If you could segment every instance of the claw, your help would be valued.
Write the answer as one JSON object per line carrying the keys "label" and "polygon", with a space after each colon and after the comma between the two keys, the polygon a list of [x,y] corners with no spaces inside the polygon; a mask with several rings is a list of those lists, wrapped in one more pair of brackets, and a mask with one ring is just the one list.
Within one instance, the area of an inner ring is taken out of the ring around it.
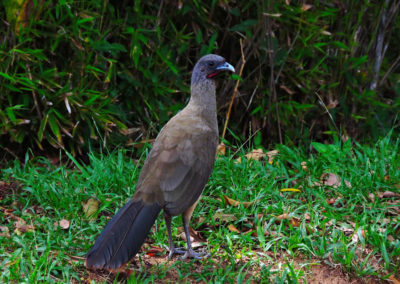
{"label": "claw", "polygon": [[168,259],[171,259],[174,254],[185,254],[186,252],[187,251],[178,248],[172,247],[173,248],[168,248],[169,253],[168,255]]}
{"label": "claw", "polygon": [[187,258],[193,258],[199,260],[210,257],[210,254],[208,254],[205,252],[195,252],[191,249],[190,249],[185,252],[185,254],[179,259],[183,260]]}

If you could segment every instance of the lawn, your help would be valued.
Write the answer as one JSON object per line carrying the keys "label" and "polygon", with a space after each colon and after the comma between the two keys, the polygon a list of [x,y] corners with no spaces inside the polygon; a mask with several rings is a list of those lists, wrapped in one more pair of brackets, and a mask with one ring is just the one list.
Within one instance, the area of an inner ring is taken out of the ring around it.
{"label": "lawn", "polygon": [[[375,144],[363,145],[350,141],[325,144],[314,143],[305,150],[281,145],[276,147],[277,152],[259,151],[242,147],[226,146],[226,153],[218,156],[212,176],[194,213],[191,224],[194,243],[198,250],[207,250],[212,256],[203,260],[180,260],[177,256],[168,262],[165,247],[168,243],[164,218],[160,215],[139,254],[118,274],[101,271],[87,271],[84,266],[84,257],[107,222],[135,191],[135,184],[147,151],[137,161],[126,149],[90,155],[90,161],[85,165],[65,153],[50,160],[38,157],[32,158],[28,155],[23,163],[16,161],[1,171],[0,177],[0,243],[1,282],[109,282],[128,279],[129,283],[156,282],[233,282],[294,283],[298,282],[317,283],[355,283],[395,281],[400,278],[400,155],[398,151],[400,140],[389,135]],[[181,218],[173,218],[173,235],[178,246],[184,246]]]}

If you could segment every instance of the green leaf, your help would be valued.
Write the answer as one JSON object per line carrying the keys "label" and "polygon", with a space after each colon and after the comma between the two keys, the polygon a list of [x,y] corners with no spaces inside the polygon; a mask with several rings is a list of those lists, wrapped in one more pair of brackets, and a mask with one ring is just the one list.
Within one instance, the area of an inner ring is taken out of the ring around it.
{"label": "green leaf", "polygon": [[9,80],[13,83],[15,83],[16,80],[7,74],[6,74],[2,72],[0,72],[0,76],[1,76]]}
{"label": "green leaf", "polygon": [[258,22],[257,20],[253,19],[248,19],[250,20],[246,20],[241,23],[236,25],[229,29],[231,31],[246,31],[248,30]]}
{"label": "green leaf", "polygon": [[322,153],[327,153],[329,149],[329,145],[326,145],[321,143],[315,142],[313,142],[311,143],[313,147],[314,147],[317,152]]}
{"label": "green leaf", "polygon": [[38,136],[39,142],[41,142],[43,138],[43,133],[47,124],[49,115],[48,116],[48,112],[42,120],[38,131]]}
{"label": "green leaf", "polygon": [[53,133],[56,137],[58,141],[58,142],[62,142],[61,135],[57,119],[55,115],[52,112],[48,114],[48,122]]}

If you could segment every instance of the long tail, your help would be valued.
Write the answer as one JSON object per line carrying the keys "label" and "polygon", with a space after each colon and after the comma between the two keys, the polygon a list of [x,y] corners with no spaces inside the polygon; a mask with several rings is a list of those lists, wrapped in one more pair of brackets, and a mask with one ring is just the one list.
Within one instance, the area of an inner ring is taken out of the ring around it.
{"label": "long tail", "polygon": [[158,204],[146,204],[141,200],[131,200],[122,208],[121,208],[100,234],[95,243],[87,255],[85,264],[87,268],[108,268],[115,269],[120,267],[134,257],[144,242],[161,209]]}

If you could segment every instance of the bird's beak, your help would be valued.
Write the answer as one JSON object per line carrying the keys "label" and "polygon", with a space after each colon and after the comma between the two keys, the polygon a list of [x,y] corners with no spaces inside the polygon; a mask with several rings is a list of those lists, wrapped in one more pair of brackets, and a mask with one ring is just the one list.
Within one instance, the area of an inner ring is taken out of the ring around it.
{"label": "bird's beak", "polygon": [[217,72],[218,71],[228,71],[235,72],[235,70],[233,66],[227,62],[226,62],[216,67]]}

